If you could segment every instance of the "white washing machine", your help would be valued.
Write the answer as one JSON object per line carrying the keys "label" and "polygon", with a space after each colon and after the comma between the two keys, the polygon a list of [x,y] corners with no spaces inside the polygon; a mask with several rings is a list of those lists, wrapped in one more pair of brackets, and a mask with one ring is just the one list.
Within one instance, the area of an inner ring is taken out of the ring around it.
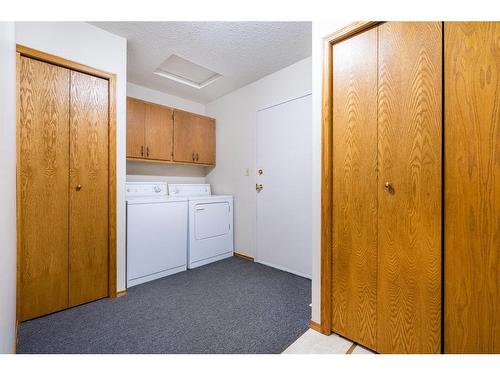
{"label": "white washing machine", "polygon": [[149,182],[127,182],[126,187],[127,211],[127,288],[136,285],[186,270],[188,223],[188,202],[186,197],[168,197],[167,183]]}
{"label": "white washing machine", "polygon": [[188,218],[189,222],[188,235],[188,268],[193,268],[233,256],[234,245],[233,238],[233,197],[229,195],[211,195],[210,184],[168,184],[169,197],[186,197],[188,200]]}

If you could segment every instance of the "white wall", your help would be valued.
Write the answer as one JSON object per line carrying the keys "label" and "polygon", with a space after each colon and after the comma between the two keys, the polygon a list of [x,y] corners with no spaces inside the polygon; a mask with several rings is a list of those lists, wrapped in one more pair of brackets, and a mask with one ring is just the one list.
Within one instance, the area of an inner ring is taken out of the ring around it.
{"label": "white wall", "polygon": [[[165,181],[169,183],[205,183],[205,177],[210,169],[207,167],[195,166],[177,165],[131,161],[127,161],[127,181]],[[127,96],[133,97],[139,99],[199,114],[205,114],[205,105],[203,104],[161,92],[128,82],[127,85]]]}
{"label": "white wall", "polygon": [[0,305],[0,353],[13,353],[15,348],[16,310],[16,171],[16,121],[15,106],[16,90],[15,49],[14,22],[0,22],[0,86],[1,90],[0,97],[0,139],[2,143],[0,150]]}
{"label": "white wall", "polygon": [[323,38],[353,22],[336,20],[329,22],[313,22],[312,35],[312,120],[313,127],[312,132],[312,210],[312,252],[313,256],[312,269],[312,320],[319,323],[321,318],[320,313],[320,285],[321,237],[321,125],[321,110],[323,47]]}
{"label": "white wall", "polygon": [[[256,111],[311,93],[311,58],[307,58],[224,96],[206,105],[206,114],[216,118],[216,167],[207,175],[207,182],[212,184],[213,192],[217,194],[234,194],[234,208],[235,251],[251,256],[255,256],[256,212],[256,200],[255,189],[256,173],[255,169],[256,155]],[[249,174],[245,175],[247,167]]]}
{"label": "white wall", "polygon": [[117,151],[117,163],[116,167],[117,179],[117,287],[119,291],[125,289],[125,204],[124,189],[126,169],[126,159],[125,155],[126,137],[126,73],[127,51],[126,39],[112,34],[84,22],[18,22],[15,26],[15,37],[17,43],[112,73],[117,75],[116,89],[117,123],[116,141]]}
{"label": "white wall", "polygon": [[203,115],[205,114],[205,106],[204,104],[189,100],[172,95],[148,88],[129,82],[127,84],[127,95],[135,98],[140,99],[158,104],[167,106]]}

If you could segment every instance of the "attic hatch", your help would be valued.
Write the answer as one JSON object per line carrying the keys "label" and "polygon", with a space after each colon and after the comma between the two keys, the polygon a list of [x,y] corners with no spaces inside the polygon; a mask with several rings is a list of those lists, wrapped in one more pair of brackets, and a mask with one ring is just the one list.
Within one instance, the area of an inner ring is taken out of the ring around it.
{"label": "attic hatch", "polygon": [[204,67],[182,58],[172,53],[154,72],[155,74],[174,81],[199,89],[207,86],[222,77],[222,75]]}

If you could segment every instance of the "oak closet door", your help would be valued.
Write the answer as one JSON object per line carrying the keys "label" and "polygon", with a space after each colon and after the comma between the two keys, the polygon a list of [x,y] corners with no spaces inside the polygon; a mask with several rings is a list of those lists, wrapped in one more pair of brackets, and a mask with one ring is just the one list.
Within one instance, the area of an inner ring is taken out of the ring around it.
{"label": "oak closet door", "polygon": [[20,200],[19,214],[20,218],[20,308],[19,317],[21,321],[67,308],[68,304],[68,214],[69,120],[69,92],[70,74],[69,70],[53,65],[24,57],[20,57],[20,85],[19,114],[20,118],[19,141]]}
{"label": "oak closet door", "polygon": [[375,350],[376,340],[377,223],[377,29],[375,28],[341,42],[333,46],[333,218],[333,235],[332,296],[333,300],[332,319],[332,330]]}
{"label": "oak closet door", "polygon": [[500,42],[500,22],[445,23],[445,209],[445,335],[444,344],[446,353],[500,353]]}
{"label": "oak closet door", "polygon": [[69,305],[73,306],[108,296],[108,80],[73,71],[71,75],[70,126],[70,195],[69,270]]}
{"label": "oak closet door", "polygon": [[173,121],[172,116],[173,110],[167,107],[153,104],[147,104],[145,111],[145,132],[146,158],[167,161],[172,160],[172,143]]}
{"label": "oak closet door", "polygon": [[379,160],[378,203],[378,288],[377,351],[384,353],[439,353],[441,344],[441,221],[442,83],[442,32],[441,23],[421,22],[389,22],[379,26],[378,145]]}

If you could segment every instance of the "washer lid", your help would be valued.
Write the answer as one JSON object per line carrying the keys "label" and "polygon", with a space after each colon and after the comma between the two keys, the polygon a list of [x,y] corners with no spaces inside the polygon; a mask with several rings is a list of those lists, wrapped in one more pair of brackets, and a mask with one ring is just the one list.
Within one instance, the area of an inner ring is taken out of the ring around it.
{"label": "washer lid", "polygon": [[171,197],[178,197],[182,196],[186,197],[201,196],[211,196],[211,191],[210,184],[168,184],[168,192]]}

